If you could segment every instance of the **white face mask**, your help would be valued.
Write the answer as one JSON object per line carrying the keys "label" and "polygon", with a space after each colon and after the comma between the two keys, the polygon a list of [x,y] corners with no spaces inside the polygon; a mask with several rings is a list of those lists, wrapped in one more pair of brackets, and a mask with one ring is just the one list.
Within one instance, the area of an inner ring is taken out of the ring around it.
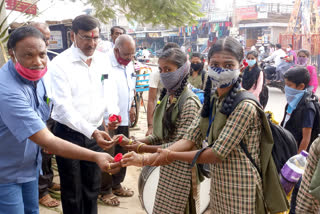
{"label": "white face mask", "polygon": [[211,81],[212,81],[213,87],[221,88],[225,88],[230,86],[234,84],[237,80],[240,74],[240,70],[238,69],[233,70],[231,69],[226,69],[218,67],[209,67],[208,71],[208,75]]}
{"label": "white face mask", "polygon": [[288,48],[285,50],[290,51],[291,51],[291,48]]}
{"label": "white face mask", "polygon": [[77,52],[77,53],[81,59],[82,60],[85,62],[89,59],[93,58],[91,57],[93,56],[86,56],[82,51],[80,48],[78,48],[76,40],[76,37],[74,37],[74,46]]}

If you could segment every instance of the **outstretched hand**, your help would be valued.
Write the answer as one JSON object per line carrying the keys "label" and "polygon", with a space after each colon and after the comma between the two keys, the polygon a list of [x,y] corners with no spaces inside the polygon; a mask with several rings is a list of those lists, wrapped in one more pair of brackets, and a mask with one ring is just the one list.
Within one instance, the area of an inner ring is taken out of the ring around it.
{"label": "outstretched hand", "polygon": [[126,153],[123,157],[121,161],[121,163],[123,167],[132,166],[142,167],[144,165],[143,160],[143,155],[135,153],[136,152],[128,152],[130,153]]}
{"label": "outstretched hand", "polygon": [[121,134],[119,135],[117,135],[113,136],[113,140],[118,144],[123,147],[124,146],[129,144],[130,139],[125,136],[126,135]]}
{"label": "outstretched hand", "polygon": [[106,153],[97,153],[96,158],[96,162],[102,171],[104,171],[110,174],[115,174],[119,172],[121,168],[121,163],[119,162],[115,163],[113,157]]}
{"label": "outstretched hand", "polygon": [[108,133],[104,131],[96,130],[95,130],[92,136],[96,141],[99,146],[104,150],[106,151],[110,149],[114,146],[116,142],[112,140]]}
{"label": "outstretched hand", "polygon": [[159,148],[156,153],[152,154],[156,157],[153,158],[151,163],[148,163],[152,166],[158,166],[167,165],[173,162],[173,159],[171,162],[168,158],[168,156],[171,151],[167,149],[163,149]]}
{"label": "outstretched hand", "polygon": [[116,130],[119,126],[121,124],[117,121],[111,122],[109,120],[108,125],[108,130]]}
{"label": "outstretched hand", "polygon": [[123,167],[130,166],[135,166],[140,167],[148,165],[151,166],[158,166],[167,165],[173,162],[173,160],[168,160],[168,155],[170,152],[170,150],[164,149],[158,149],[158,151],[157,153],[149,154],[138,154],[134,152],[130,152],[124,155],[122,161],[121,159],[121,163]]}
{"label": "outstretched hand", "polygon": [[113,137],[114,142],[115,141],[122,147],[128,151],[133,151],[138,153],[140,151],[137,151],[139,146],[142,143],[140,143],[128,138],[123,135],[117,135]]}

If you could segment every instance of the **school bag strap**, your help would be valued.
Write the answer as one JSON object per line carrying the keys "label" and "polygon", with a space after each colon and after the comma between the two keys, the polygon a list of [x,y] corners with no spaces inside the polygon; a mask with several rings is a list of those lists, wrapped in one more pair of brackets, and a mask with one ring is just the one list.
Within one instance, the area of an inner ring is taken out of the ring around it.
{"label": "school bag strap", "polygon": [[245,100],[249,100],[254,102],[254,104],[260,108],[262,108],[261,104],[259,102],[255,96],[251,93],[247,91],[240,91],[236,96],[233,101],[231,109],[230,107],[229,110],[230,111],[224,112],[228,118],[230,115],[238,105],[241,102]]}
{"label": "school bag strap", "polygon": [[186,92],[181,95],[183,97],[181,97],[179,102],[178,105],[179,112],[183,111],[182,110],[182,108],[185,103],[188,99],[193,99],[195,101],[198,106],[199,107],[203,106],[202,105],[197,95],[188,88]]}
{"label": "school bag strap", "polygon": [[263,177],[262,174],[261,170],[259,168],[253,159],[247,148],[246,144],[242,143],[244,142],[242,140],[239,145],[240,145],[241,149],[243,150],[247,157],[257,170],[261,178]]}
{"label": "school bag strap", "polygon": [[197,160],[202,152],[208,148],[211,148],[213,144],[211,145],[210,145],[199,150],[194,157],[194,158],[191,163],[190,166],[190,168],[194,167],[194,165],[195,165]]}

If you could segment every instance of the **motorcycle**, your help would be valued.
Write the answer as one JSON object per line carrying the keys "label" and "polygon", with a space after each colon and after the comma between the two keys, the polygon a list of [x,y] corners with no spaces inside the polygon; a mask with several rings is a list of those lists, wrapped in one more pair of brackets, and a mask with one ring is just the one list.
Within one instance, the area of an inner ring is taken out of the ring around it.
{"label": "motorcycle", "polygon": [[276,88],[280,89],[283,93],[285,93],[284,88],[285,88],[285,84],[283,80],[279,82],[280,81],[276,81],[277,77],[277,73],[276,69],[278,69],[275,67],[273,62],[262,62],[260,66],[264,73],[266,78],[266,82],[267,86]]}

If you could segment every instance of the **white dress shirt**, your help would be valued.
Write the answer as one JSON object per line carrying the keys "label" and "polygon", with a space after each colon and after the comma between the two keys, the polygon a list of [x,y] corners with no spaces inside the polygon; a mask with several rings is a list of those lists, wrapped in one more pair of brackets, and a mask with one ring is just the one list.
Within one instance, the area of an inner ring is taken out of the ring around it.
{"label": "white dress shirt", "polygon": [[50,79],[52,79],[51,75],[52,71],[50,67],[51,62],[50,61],[49,57],[47,55],[47,73],[43,76],[43,80],[45,87],[48,98],[52,99],[52,91],[51,93],[52,89],[50,88],[52,88],[51,84],[52,80]]}
{"label": "white dress shirt", "polygon": [[[89,66],[80,59],[79,50],[72,45],[71,47],[53,59],[50,67],[52,71],[51,75],[52,79],[52,86],[54,109],[53,107],[52,118],[74,130],[83,134],[90,139],[95,130],[102,124],[104,113],[107,111],[111,113],[117,114],[116,101],[112,98],[117,98],[116,86],[107,78],[103,78],[105,74],[107,74],[111,66],[107,55],[97,51],[93,54],[91,65]],[[113,92],[108,89],[113,87]]]}
{"label": "white dress shirt", "polygon": [[264,62],[265,60],[265,62],[274,60],[275,64],[275,67],[277,67],[281,64],[282,60],[281,57],[285,57],[286,55],[286,53],[281,49],[277,49],[279,50],[274,51],[271,56],[270,56],[263,60]]}
{"label": "white dress shirt", "polygon": [[109,41],[105,41],[101,40],[98,45],[97,48],[98,51],[105,53],[109,53],[111,50],[112,52],[115,44],[113,42]]}
{"label": "white dress shirt", "polygon": [[109,73],[110,73],[110,80],[112,80],[117,86],[118,96],[119,96],[118,100],[118,104],[120,111],[120,115],[122,118],[121,126],[128,126],[129,124],[129,113],[134,96],[136,81],[136,76],[133,62],[131,62],[126,66],[120,65],[116,59],[114,53],[114,51],[110,51],[109,56],[112,68]]}
{"label": "white dress shirt", "polygon": [[161,90],[163,89],[163,86],[160,80],[160,72],[158,67],[152,67],[152,71],[149,77],[149,88],[157,88],[157,100],[159,99]]}

